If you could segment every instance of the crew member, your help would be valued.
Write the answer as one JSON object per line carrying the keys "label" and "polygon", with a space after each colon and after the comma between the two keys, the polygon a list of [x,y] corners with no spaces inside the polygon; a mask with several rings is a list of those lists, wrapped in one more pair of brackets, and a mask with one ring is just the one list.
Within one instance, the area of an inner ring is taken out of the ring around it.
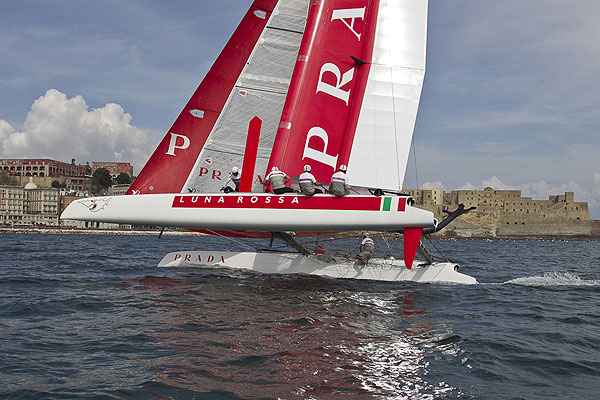
{"label": "crew member", "polygon": [[274,194],[281,194],[295,191],[291,188],[284,185],[291,180],[286,173],[278,169],[275,165],[267,176],[265,182],[266,185],[270,184]]}
{"label": "crew member", "polygon": [[369,236],[368,232],[363,232],[363,239],[359,247],[360,251],[358,255],[363,264],[366,264],[372,256],[374,249],[374,242]]}
{"label": "crew member", "polygon": [[[226,193],[235,192],[239,191],[239,187],[241,178],[241,172],[237,166],[232,167],[232,168],[228,178],[221,189],[223,191]],[[235,188],[228,186],[231,181],[234,184]]]}
{"label": "crew member", "polygon": [[348,180],[346,174],[347,166],[342,164],[339,168],[339,170],[332,175],[331,181],[329,187],[329,192],[333,194],[334,196],[338,197],[342,197],[348,194],[350,187],[348,184]]}
{"label": "crew member", "polygon": [[317,182],[314,176],[311,172],[311,165],[304,165],[304,171],[299,177],[299,184],[301,191],[304,195],[311,196],[317,193],[323,193],[323,191],[319,189],[314,187],[314,185],[322,185],[322,182]]}

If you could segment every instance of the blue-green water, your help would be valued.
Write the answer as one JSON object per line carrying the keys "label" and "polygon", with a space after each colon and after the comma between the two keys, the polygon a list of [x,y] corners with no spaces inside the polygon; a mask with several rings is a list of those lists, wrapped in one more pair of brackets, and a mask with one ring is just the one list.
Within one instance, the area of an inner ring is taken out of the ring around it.
{"label": "blue-green water", "polygon": [[23,399],[479,399],[600,399],[600,243],[592,241],[435,241],[448,257],[461,263],[463,272],[476,277],[482,284],[471,286],[357,281],[304,276],[265,275],[221,269],[157,269],[158,260],[169,251],[213,248],[239,250],[230,241],[220,238],[127,236],[1,234],[0,243],[0,398]]}

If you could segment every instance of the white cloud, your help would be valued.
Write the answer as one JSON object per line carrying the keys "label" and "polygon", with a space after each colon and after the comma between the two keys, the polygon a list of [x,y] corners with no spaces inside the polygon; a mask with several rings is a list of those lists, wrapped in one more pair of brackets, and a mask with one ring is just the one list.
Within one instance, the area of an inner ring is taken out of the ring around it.
{"label": "white cloud", "polygon": [[447,187],[440,181],[436,181],[432,182],[427,181],[421,185],[421,189],[442,189],[445,191],[447,191]]}
{"label": "white cloud", "polygon": [[472,183],[468,182],[467,183],[458,188],[457,190],[478,190],[478,187],[474,186]]}
{"label": "white cloud", "polygon": [[14,128],[7,122],[5,120],[1,119],[0,120],[0,143],[2,143],[7,137],[15,132]]}
{"label": "white cloud", "polygon": [[131,162],[136,172],[140,170],[153,149],[149,142],[149,132],[131,125],[132,118],[119,104],[108,103],[103,107],[90,110],[82,96],[69,97],[57,90],[51,89],[33,103],[20,132],[15,129],[4,120],[0,120],[0,156],[18,158],[50,158],[68,162],[74,157],[81,163],[88,161],[122,161]]}

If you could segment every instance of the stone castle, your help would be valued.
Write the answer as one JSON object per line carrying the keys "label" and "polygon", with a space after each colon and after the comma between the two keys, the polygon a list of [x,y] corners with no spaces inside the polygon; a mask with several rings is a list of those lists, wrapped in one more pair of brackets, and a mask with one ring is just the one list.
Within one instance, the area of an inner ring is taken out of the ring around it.
{"label": "stone castle", "polygon": [[495,190],[489,186],[482,190],[458,190],[447,193],[442,189],[431,189],[403,190],[403,194],[411,195],[415,200],[416,206],[433,212],[438,220],[442,220],[445,215],[444,210],[453,211],[460,204],[464,204],[465,208],[476,207],[476,209],[460,217],[436,235],[446,237],[502,237],[587,236],[591,235],[593,227],[587,202],[575,202],[573,192],[567,192],[563,195],[552,195],[546,200],[535,200],[530,197],[522,197],[520,190]]}

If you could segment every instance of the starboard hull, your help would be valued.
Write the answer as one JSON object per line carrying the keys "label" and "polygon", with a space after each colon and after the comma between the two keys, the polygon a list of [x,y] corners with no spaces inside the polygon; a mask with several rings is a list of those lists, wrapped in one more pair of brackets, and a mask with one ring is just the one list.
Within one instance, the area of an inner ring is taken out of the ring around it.
{"label": "starboard hull", "polygon": [[356,230],[391,231],[400,231],[408,227],[432,228],[437,224],[432,212],[409,206],[409,197],[399,196],[384,196],[380,197],[360,195],[347,196],[339,198],[326,194],[309,197],[298,194],[275,195],[267,193],[236,193],[232,194],[164,194],[135,195],[89,198],[73,201],[62,214],[61,219],[186,228],[191,229],[234,230],[242,228],[249,231],[277,232],[282,231],[313,232],[349,231]]}
{"label": "starboard hull", "polygon": [[411,270],[405,267],[403,260],[391,259],[372,259],[365,265],[358,260],[348,257],[309,256],[293,253],[204,251],[181,251],[167,254],[159,263],[159,267],[203,267],[244,269],[262,273],[287,274],[303,274],[342,278],[388,281],[410,281],[422,283],[442,283],[477,284],[476,278],[457,272],[457,264],[447,262],[428,265],[414,265]]}

